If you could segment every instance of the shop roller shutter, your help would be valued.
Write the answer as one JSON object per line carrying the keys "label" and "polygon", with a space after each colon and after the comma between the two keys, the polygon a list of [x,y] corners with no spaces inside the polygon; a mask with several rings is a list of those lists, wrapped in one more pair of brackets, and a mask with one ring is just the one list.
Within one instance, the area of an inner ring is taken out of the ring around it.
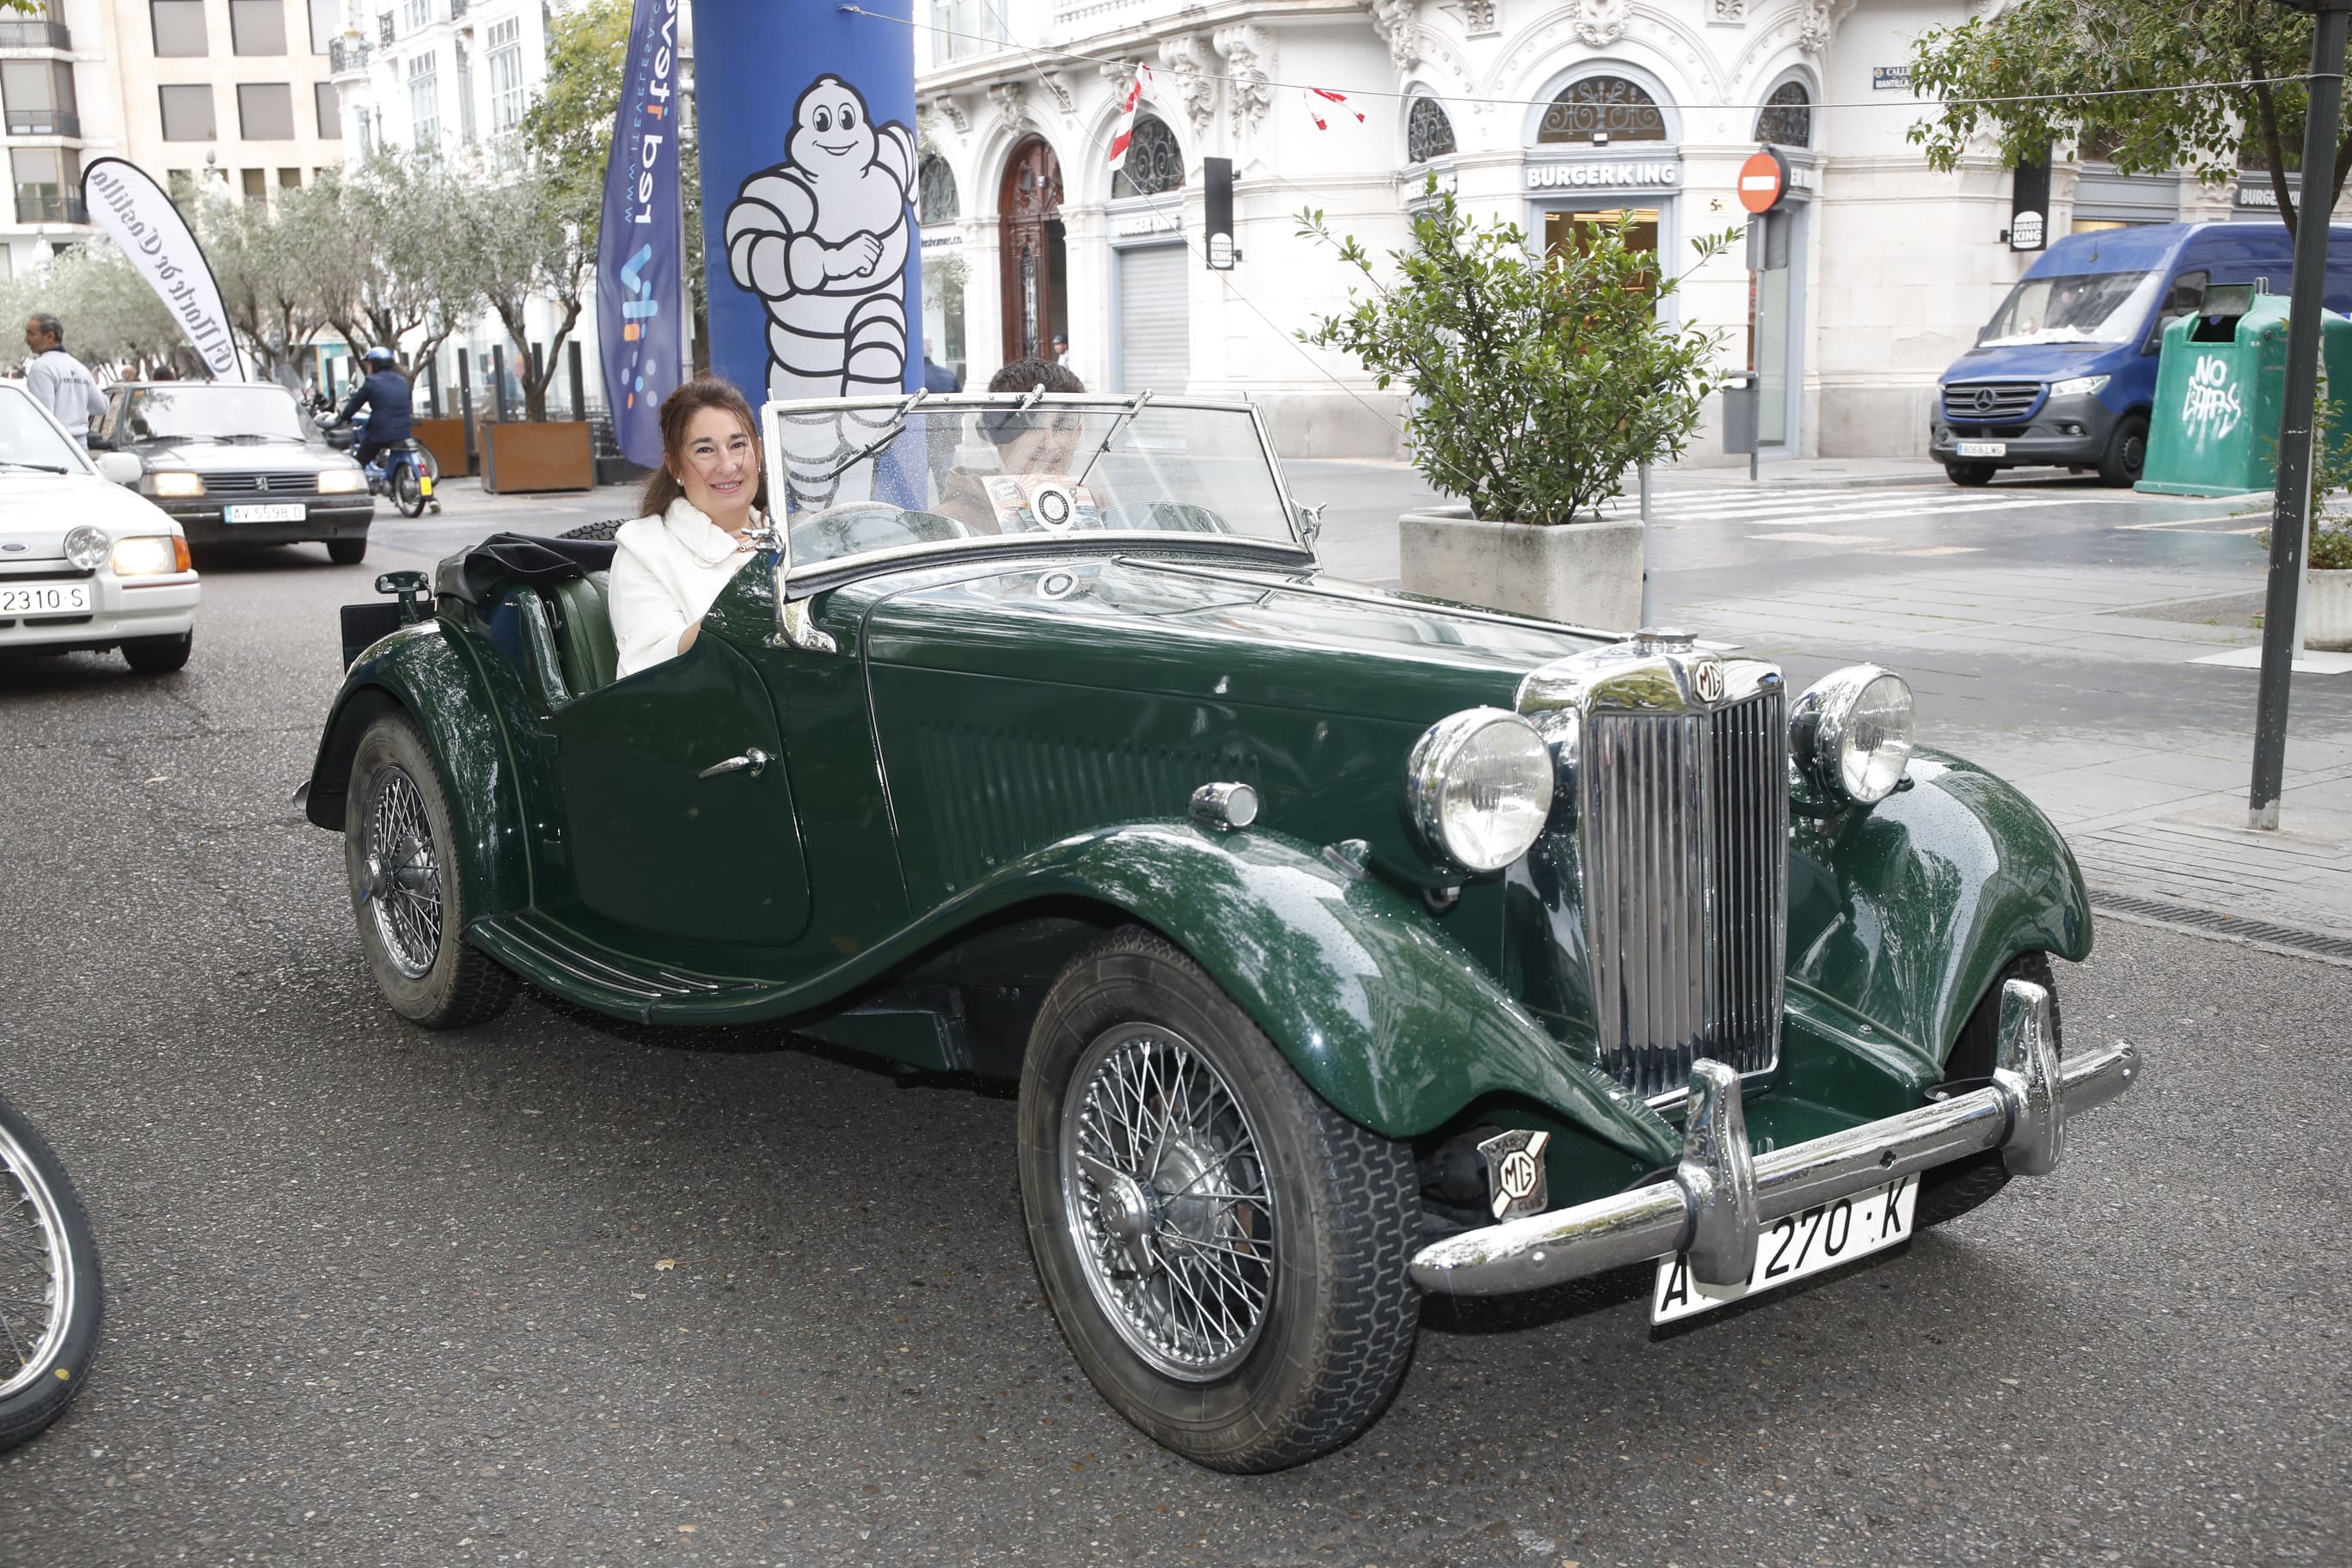
{"label": "shop roller shutter", "polygon": [[1172,245],[1124,249],[1117,253],[1118,274],[1118,391],[1132,393],[1149,389],[1162,396],[1181,395],[1189,382],[1188,247]]}

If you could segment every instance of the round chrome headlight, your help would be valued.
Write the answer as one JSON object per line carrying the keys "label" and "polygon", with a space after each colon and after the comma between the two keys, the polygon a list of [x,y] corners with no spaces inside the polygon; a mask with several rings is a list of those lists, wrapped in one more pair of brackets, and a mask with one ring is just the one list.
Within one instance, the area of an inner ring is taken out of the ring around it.
{"label": "round chrome headlight", "polygon": [[1480,707],[1454,714],[1433,726],[1414,747],[1408,763],[1407,798],[1413,823],[1425,846],[1436,856],[1467,872],[1497,871],[1521,858],[1539,837],[1551,808],[1554,786],[1552,760],[1543,738],[1528,720],[1505,710]]}
{"label": "round chrome headlight", "polygon": [[109,558],[112,543],[103,530],[87,524],[75,527],[66,534],[63,547],[67,560],[79,570],[94,571]]}
{"label": "round chrome headlight", "polygon": [[1915,719],[1912,691],[1902,678],[1874,665],[1856,665],[1832,673],[1802,693],[1791,711],[1791,754],[1810,784],[1830,799],[1868,805],[1886,797],[1899,784],[1914,749]]}

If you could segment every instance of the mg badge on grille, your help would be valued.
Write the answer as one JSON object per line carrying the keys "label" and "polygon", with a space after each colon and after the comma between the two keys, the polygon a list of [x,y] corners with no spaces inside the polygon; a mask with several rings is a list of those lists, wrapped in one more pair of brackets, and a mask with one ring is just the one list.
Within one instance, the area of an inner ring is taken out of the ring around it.
{"label": "mg badge on grille", "polygon": [[1696,662],[1690,669],[1695,694],[1703,701],[1710,704],[1722,700],[1726,691],[1726,678],[1722,664],[1718,660],[1708,659]]}
{"label": "mg badge on grille", "polygon": [[1486,1161],[1492,1211],[1497,1222],[1543,1212],[1548,1206],[1548,1186],[1543,1156],[1550,1133],[1516,1129],[1479,1142],[1478,1148]]}

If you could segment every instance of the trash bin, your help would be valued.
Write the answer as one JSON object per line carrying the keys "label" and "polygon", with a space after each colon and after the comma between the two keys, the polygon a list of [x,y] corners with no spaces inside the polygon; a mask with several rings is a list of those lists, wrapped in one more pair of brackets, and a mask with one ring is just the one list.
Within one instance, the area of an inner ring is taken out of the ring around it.
{"label": "trash bin", "polygon": [[[2284,297],[2253,293],[2250,286],[2216,285],[2206,291],[2205,312],[2178,318],[2164,328],[2144,475],[2135,488],[2147,493],[2210,497],[2273,489],[2275,485],[2276,448],[2284,405],[2289,300]],[[2340,395],[2352,405],[2352,318],[2323,311],[2321,402]],[[2345,418],[2327,436],[2338,449],[2352,437],[2352,418]]]}

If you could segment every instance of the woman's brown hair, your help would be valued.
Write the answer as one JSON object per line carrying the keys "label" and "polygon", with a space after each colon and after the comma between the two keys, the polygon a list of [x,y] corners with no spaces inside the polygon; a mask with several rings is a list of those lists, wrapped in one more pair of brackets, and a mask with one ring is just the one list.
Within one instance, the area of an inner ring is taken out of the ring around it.
{"label": "woman's brown hair", "polygon": [[[682,459],[688,428],[697,415],[707,409],[723,409],[737,417],[756,446],[760,445],[758,421],[743,395],[730,383],[715,376],[700,376],[680,384],[664,399],[659,414],[665,463],[648,477],[640,499],[638,516],[664,516],[672,502],[683,497],[685,491],[671,468]],[[764,464],[752,504],[762,510],[767,507]]]}

